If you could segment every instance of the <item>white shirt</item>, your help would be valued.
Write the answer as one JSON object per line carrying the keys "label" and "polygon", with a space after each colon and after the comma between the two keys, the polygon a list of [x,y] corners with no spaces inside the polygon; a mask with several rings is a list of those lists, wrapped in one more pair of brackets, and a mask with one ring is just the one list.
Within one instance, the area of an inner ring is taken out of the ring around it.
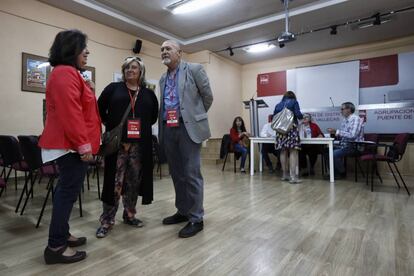
{"label": "white shirt", "polygon": [[62,149],[46,149],[42,148],[41,151],[42,159],[43,163],[46,163],[55,160],[64,155],[74,151]]}
{"label": "white shirt", "polygon": [[274,138],[276,137],[276,133],[271,127],[271,123],[266,123],[263,127],[261,133],[260,132],[260,137],[270,137]]}

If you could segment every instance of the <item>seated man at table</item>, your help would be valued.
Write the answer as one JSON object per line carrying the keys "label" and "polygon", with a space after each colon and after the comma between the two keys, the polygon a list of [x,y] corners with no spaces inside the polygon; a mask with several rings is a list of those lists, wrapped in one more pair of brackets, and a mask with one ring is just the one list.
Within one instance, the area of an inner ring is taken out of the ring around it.
{"label": "seated man at table", "polygon": [[354,104],[350,102],[344,102],[341,107],[341,113],[344,118],[339,129],[328,128],[328,132],[335,135],[335,136],[339,141],[339,145],[335,147],[333,152],[334,158],[335,179],[340,179],[345,177],[346,175],[343,158],[347,156],[352,156],[355,152],[355,147],[352,142],[364,141],[363,134],[363,120],[358,116],[354,114],[355,110]]}
{"label": "seated man at table", "polygon": [[[265,143],[264,143],[261,150],[263,159],[264,160],[266,165],[269,169],[270,174],[271,173],[275,172],[274,171],[273,165],[269,157],[270,153],[274,155],[278,159],[277,166],[276,170],[280,170],[281,166],[280,159],[280,152],[275,149],[275,144]],[[273,138],[275,139],[276,135],[275,131],[271,128],[271,124],[273,116],[271,113],[268,117],[268,123],[265,124],[262,129],[260,133],[260,137],[264,137]]]}
{"label": "seated man at table", "polygon": [[[315,175],[314,168],[315,162],[316,164],[318,154],[323,153],[323,145],[314,145],[306,144],[301,146],[301,150],[299,152],[299,166],[302,171],[302,176],[309,176],[309,173],[311,176]],[[308,113],[303,113],[303,120],[299,127],[300,138],[320,138],[324,136],[318,125],[312,121],[312,116]],[[309,159],[310,167],[308,172],[307,160],[307,156]]]}

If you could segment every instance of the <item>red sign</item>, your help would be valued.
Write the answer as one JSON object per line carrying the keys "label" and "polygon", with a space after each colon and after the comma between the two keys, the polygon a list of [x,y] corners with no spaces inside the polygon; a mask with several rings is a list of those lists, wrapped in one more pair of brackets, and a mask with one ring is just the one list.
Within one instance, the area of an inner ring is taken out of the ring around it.
{"label": "red sign", "polygon": [[283,71],[279,72],[274,72],[262,74],[257,75],[257,93],[258,97],[264,97],[269,96],[282,95],[286,92],[287,88],[286,89],[287,86],[286,71]]}
{"label": "red sign", "polygon": [[399,80],[398,55],[390,55],[392,56],[387,56],[368,59],[360,60],[360,88],[375,87],[394,85],[398,84]]}

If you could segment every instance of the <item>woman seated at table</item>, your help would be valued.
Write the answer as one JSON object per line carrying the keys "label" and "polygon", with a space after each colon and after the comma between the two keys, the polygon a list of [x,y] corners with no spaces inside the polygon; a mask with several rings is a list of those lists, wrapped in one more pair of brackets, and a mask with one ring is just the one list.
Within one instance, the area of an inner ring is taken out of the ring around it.
{"label": "woman seated at table", "polygon": [[[305,144],[301,146],[301,150],[299,153],[299,165],[301,170],[303,171],[302,176],[315,175],[314,168],[317,159],[317,155],[322,152],[322,145],[315,145]],[[303,113],[303,120],[300,126],[299,132],[301,138],[311,138],[324,137],[323,133],[319,127],[316,123],[312,122],[311,114],[307,113]],[[307,164],[307,155],[309,158],[310,167],[308,171]]]}
{"label": "woman seated at table", "polygon": [[244,169],[246,159],[248,152],[248,146],[249,142],[248,138],[250,135],[246,130],[244,122],[242,118],[238,116],[234,119],[232,127],[230,130],[230,135],[232,142],[233,149],[235,153],[240,153],[241,155],[240,171],[245,174],[245,167]]}

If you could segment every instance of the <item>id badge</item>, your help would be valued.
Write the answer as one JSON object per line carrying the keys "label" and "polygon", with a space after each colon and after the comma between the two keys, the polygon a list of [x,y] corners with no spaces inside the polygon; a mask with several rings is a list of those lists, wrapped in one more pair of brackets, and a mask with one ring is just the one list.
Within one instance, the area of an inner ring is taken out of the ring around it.
{"label": "id badge", "polygon": [[138,119],[129,119],[127,122],[127,137],[128,139],[141,138],[141,121]]}
{"label": "id badge", "polygon": [[167,110],[167,118],[166,123],[167,127],[178,127],[179,125],[179,117],[178,110],[176,110],[172,109],[174,110]]}

